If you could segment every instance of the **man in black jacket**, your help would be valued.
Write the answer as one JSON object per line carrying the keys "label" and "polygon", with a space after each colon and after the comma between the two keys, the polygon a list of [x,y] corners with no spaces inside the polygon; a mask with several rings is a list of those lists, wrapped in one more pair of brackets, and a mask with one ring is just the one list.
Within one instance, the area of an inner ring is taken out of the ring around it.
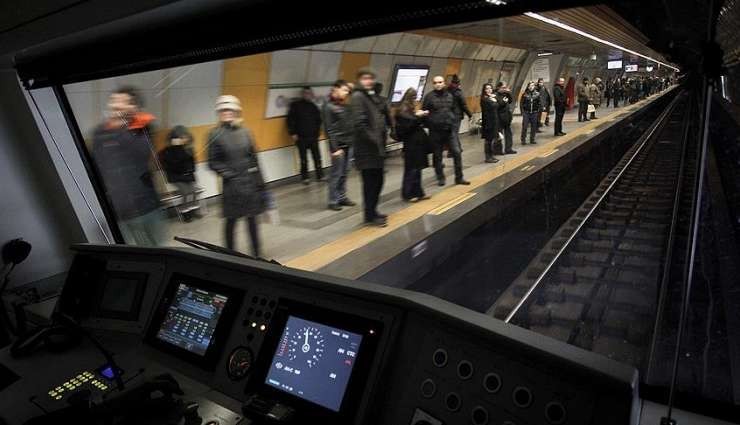
{"label": "man in black jacket", "polygon": [[564,78],[558,78],[558,79],[553,89],[553,100],[555,113],[554,136],[561,136],[567,134],[562,131],[562,124],[567,103],[567,99],[564,86],[565,82]]}
{"label": "man in black jacket", "polygon": [[352,140],[354,152],[355,166],[360,170],[362,179],[364,208],[364,220],[366,224],[382,227],[387,226],[387,216],[377,211],[377,206],[383,184],[384,176],[385,142],[385,119],[374,98],[374,89],[376,74],[370,69],[361,69],[357,74],[358,82],[351,96],[350,106],[352,121]]}
{"label": "man in black jacket", "polygon": [[346,102],[350,92],[348,83],[343,80],[337,80],[334,84],[328,99],[323,107],[324,125],[329,141],[332,167],[330,172],[329,191],[329,210],[340,211],[343,206],[352,206],[356,204],[348,198],[346,192],[346,178],[348,171],[353,134],[352,121]]}
{"label": "man in black jacket", "polygon": [[472,118],[472,114],[469,109],[462,90],[461,87],[461,81],[458,76],[454,74],[448,87],[448,89],[453,96],[453,111],[456,118],[453,122],[454,129],[453,132],[453,137],[459,147],[460,145],[460,152],[462,152],[462,147],[459,140],[459,131],[461,124],[461,120],[467,115],[468,119]]}
{"label": "man in black jacket", "polygon": [[464,179],[462,169],[461,148],[457,134],[460,119],[455,111],[455,102],[453,94],[445,88],[444,76],[434,76],[433,81],[433,90],[424,96],[421,109],[429,112],[426,123],[430,133],[430,138],[433,149],[433,162],[439,186],[444,186],[446,182],[443,170],[442,155],[444,146],[448,145],[454,159],[455,177],[456,184],[469,185],[470,183]]}
{"label": "man in black jacket", "polygon": [[311,87],[304,87],[302,91],[302,98],[291,103],[287,118],[287,125],[290,134],[299,149],[301,168],[301,176],[304,184],[309,184],[307,152],[310,148],[314,164],[317,180],[323,180],[323,173],[320,154],[318,145],[318,141],[321,125],[321,114],[319,109],[313,101],[314,96]]}
{"label": "man in black jacket", "polygon": [[540,112],[537,117],[538,125],[537,132],[542,132],[541,128],[543,125],[542,117],[544,114],[545,118],[544,125],[549,127],[549,114],[551,103],[551,97],[549,92],[546,87],[542,78],[538,78],[536,89],[540,95],[540,102],[542,110]]}
{"label": "man in black jacket", "polygon": [[512,108],[513,98],[510,90],[506,82],[501,81],[496,84],[496,96],[499,107],[498,109],[500,130],[503,135],[505,143],[505,150],[502,150],[501,142],[497,140],[494,144],[494,155],[510,154],[514,154],[518,153],[513,148],[513,136],[511,126],[513,118]]}

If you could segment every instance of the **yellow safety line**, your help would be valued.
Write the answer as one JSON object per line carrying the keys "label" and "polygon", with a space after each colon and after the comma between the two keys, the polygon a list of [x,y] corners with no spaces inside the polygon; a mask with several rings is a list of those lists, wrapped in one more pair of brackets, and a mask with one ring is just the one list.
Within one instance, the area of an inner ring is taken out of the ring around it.
{"label": "yellow safety line", "polygon": [[469,179],[471,186],[452,186],[434,195],[432,199],[416,203],[388,216],[388,227],[381,228],[366,226],[346,234],[307,253],[284,262],[285,266],[304,270],[315,271],[360,248],[375,240],[380,238],[433,211],[441,208],[465,194],[512,170],[517,168],[541,154],[566,143],[581,135],[591,133],[596,126],[639,108],[647,102],[651,102],[661,96],[645,99],[632,105],[626,106],[602,118],[597,122],[591,122],[570,132],[566,135],[528,151],[507,159],[490,170]]}
{"label": "yellow safety line", "polygon": [[545,158],[550,156],[559,151],[559,149],[553,149],[553,150],[549,152],[539,156],[541,158]]}
{"label": "yellow safety line", "polygon": [[470,192],[462,195],[432,210],[427,213],[429,215],[440,215],[458,205],[476,195],[476,193]]}

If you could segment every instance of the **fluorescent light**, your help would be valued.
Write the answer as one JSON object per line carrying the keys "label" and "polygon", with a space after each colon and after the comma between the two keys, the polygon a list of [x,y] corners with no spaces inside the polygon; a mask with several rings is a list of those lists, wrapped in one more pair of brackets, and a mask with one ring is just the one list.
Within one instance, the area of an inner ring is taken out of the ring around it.
{"label": "fluorescent light", "polygon": [[655,62],[679,72],[679,68],[673,66],[653,58],[608,41],[578,29],[536,13],[530,12],[526,12],[525,15],[530,17],[566,30],[580,35],[598,42],[638,56]]}
{"label": "fluorescent light", "polygon": [[505,5],[507,4],[507,0],[485,0],[489,3],[498,6]]}
{"label": "fluorescent light", "polygon": [[537,54],[538,57],[545,56],[549,56],[554,54],[551,52],[541,52]]}

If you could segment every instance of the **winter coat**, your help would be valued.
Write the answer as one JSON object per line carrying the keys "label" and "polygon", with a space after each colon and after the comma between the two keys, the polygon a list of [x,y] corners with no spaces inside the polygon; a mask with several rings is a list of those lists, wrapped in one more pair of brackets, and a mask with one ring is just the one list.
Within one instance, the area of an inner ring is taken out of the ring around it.
{"label": "winter coat", "polygon": [[462,91],[459,87],[455,86],[447,89],[452,94],[454,102],[453,103],[453,112],[458,121],[462,120],[466,114],[470,118],[472,114],[469,109],[466,101]]}
{"label": "winter coat", "polygon": [[512,107],[513,99],[511,92],[507,90],[500,90],[496,92],[496,97],[498,105],[498,116],[499,120],[498,121],[499,125],[503,127],[510,125],[512,123],[513,117]]}
{"label": "winter coat", "polygon": [[436,133],[441,133],[451,131],[454,120],[458,119],[455,114],[454,109],[454,97],[448,90],[433,90],[424,96],[422,103],[422,109],[430,112],[426,119],[426,124],[430,131]]}
{"label": "winter coat", "polygon": [[520,109],[522,113],[538,113],[541,109],[540,98],[540,94],[535,90],[529,91],[525,90],[525,91],[522,95],[520,105]]}
{"label": "winter coat", "polygon": [[577,98],[578,102],[585,102],[589,101],[589,86],[590,85],[582,83],[578,85],[576,89],[577,93]]}
{"label": "winter coat", "polygon": [[565,108],[567,104],[567,98],[564,87],[556,84],[553,89],[553,101],[555,108]]}
{"label": "winter coat", "polygon": [[549,111],[551,104],[551,97],[549,92],[543,83],[543,86],[536,86],[536,90],[540,93],[540,103],[543,111],[545,112]]}
{"label": "winter coat", "polygon": [[181,145],[171,145],[164,149],[159,154],[159,161],[166,175],[168,182],[172,183],[181,182],[188,183],[195,182],[195,163],[193,155],[191,151],[188,147]]}
{"label": "winter coat", "polygon": [[385,153],[386,125],[385,117],[374,100],[368,92],[360,87],[353,91],[349,107],[351,114],[352,135],[355,164],[358,169],[383,169]]}
{"label": "winter coat", "polygon": [[331,152],[336,152],[337,150],[351,147],[353,134],[352,121],[349,110],[347,105],[340,104],[329,100],[323,105],[323,117],[324,125],[329,141],[329,148]]}
{"label": "winter coat", "polygon": [[159,197],[153,185],[151,167],[153,160],[153,149],[150,138],[151,132],[151,123],[155,117],[148,114],[138,113],[127,127],[111,128],[105,123],[94,129],[92,155],[97,169],[103,181],[106,193],[119,219],[125,220],[141,216],[153,211],[159,207]]}
{"label": "winter coat", "polygon": [[222,124],[208,132],[208,164],[210,168],[221,176],[223,180],[223,214],[224,218],[254,217],[265,211],[264,196],[264,182],[261,175],[256,155],[254,138],[248,130],[242,127]]}
{"label": "winter coat", "polygon": [[591,84],[588,89],[588,97],[589,103],[593,104],[593,105],[597,106],[601,104],[601,91],[599,87],[595,84]]}
{"label": "winter coat", "polygon": [[496,95],[492,97],[481,96],[481,112],[482,118],[481,137],[486,140],[495,140],[499,131],[499,108],[500,106]]}
{"label": "winter coat", "polygon": [[400,110],[395,114],[396,135],[403,143],[404,165],[406,169],[421,169],[429,167],[428,155],[430,148],[428,135],[423,128],[423,119],[415,115],[411,112],[405,112]]}
{"label": "winter coat", "polygon": [[287,117],[287,123],[289,134],[293,135],[297,135],[299,139],[317,140],[319,136],[321,125],[321,115],[318,107],[311,101],[303,99],[294,100],[290,105]]}

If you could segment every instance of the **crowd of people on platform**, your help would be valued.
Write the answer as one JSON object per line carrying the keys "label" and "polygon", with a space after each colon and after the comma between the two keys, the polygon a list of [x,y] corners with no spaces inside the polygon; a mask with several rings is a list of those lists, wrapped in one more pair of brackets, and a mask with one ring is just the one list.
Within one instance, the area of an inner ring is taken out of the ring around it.
{"label": "crowd of people on platform", "polygon": [[[407,89],[398,104],[391,109],[373,70],[361,69],[355,83],[337,79],[325,103],[318,107],[310,87],[303,87],[301,97],[290,105],[286,120],[289,134],[298,149],[302,184],[310,184],[308,158],[311,153],[317,181],[326,181],[319,148],[319,138],[323,126],[328,142],[331,163],[328,182],[328,208],[335,211],[357,205],[347,195],[347,177],[351,162],[360,171],[365,224],[384,227],[388,217],[377,210],[384,182],[388,135],[402,144],[404,165],[401,195],[404,201],[415,202],[429,199],[422,185],[422,170],[432,165],[438,186],[446,185],[443,162],[444,150],[453,159],[455,184],[470,185],[463,175],[462,148],[459,136],[462,119],[473,117],[456,74],[448,85],[442,76],[433,77],[431,91],[422,96],[413,88]],[[154,116],[143,111],[140,98],[135,89],[124,86],[109,96],[107,120],[94,130],[91,152],[125,240],[142,245],[162,244],[160,197],[155,186],[155,174],[175,187],[181,198],[176,211],[186,221],[200,218],[195,175],[196,165],[192,134],[184,126],[175,126],[168,132],[164,148],[156,152],[152,141]],[[222,95],[215,102],[217,125],[208,133],[205,145],[207,166],[222,179],[222,214],[225,219],[224,238],[227,248],[235,249],[234,233],[237,220],[245,218],[253,255],[261,255],[257,216],[275,205],[271,193],[267,190],[256,154],[255,138],[242,121],[242,105],[236,96]],[[498,163],[497,155],[514,154],[512,129],[514,97],[506,82],[483,84],[480,96],[480,134],[484,141],[485,163]],[[605,83],[598,77],[591,82],[585,77],[576,89],[579,121],[594,119],[603,99],[616,106],[621,102],[633,103],[668,86],[670,80],[650,77],[609,79]],[[542,79],[528,83],[518,102],[522,116],[521,145],[536,144],[536,133],[550,124],[550,109],[554,107],[554,136],[563,136],[563,117],[568,104],[564,78],[558,78],[550,94]]]}

